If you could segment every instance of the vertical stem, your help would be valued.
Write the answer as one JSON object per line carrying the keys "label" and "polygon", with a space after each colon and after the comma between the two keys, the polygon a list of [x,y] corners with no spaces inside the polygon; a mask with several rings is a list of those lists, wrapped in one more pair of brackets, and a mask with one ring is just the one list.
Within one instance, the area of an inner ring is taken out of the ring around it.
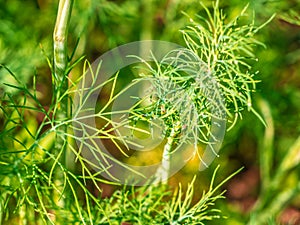
{"label": "vertical stem", "polygon": [[142,10],[143,14],[142,20],[142,24],[140,38],[142,40],[151,40],[152,38],[153,19],[153,0],[142,0],[141,3]]}
{"label": "vertical stem", "polygon": [[65,71],[67,66],[67,41],[69,21],[70,19],[73,1],[74,0],[60,0],[59,2],[59,6],[56,21],[53,37],[54,45],[54,69],[55,83],[59,88],[59,86],[63,86],[63,83],[66,83],[65,75]]}
{"label": "vertical stem", "polygon": [[[141,27],[140,40],[152,40],[153,20],[153,0],[142,0],[141,3],[141,10],[143,13],[141,24]],[[148,57],[150,56],[149,51],[152,47],[150,43],[148,43],[148,46],[144,46],[140,51],[140,55],[143,59],[147,59],[147,55]]]}
{"label": "vertical stem", "polygon": [[[59,160],[64,167],[66,164],[66,142],[63,136],[67,131],[67,125],[60,125],[62,121],[66,120],[69,116],[68,103],[68,96],[65,94],[68,89],[68,84],[67,73],[66,71],[68,62],[67,53],[67,42],[68,30],[71,13],[73,2],[73,0],[60,0],[58,10],[53,36],[54,52],[54,77],[53,81],[55,98],[55,103],[57,108],[55,114],[55,121],[56,125],[59,125],[56,131],[57,135],[55,145],[55,153],[61,156]],[[57,187],[63,186],[63,175],[62,171],[56,171],[55,178],[55,182]],[[62,198],[57,203],[59,206],[64,207],[64,202]],[[56,200],[60,197],[55,196]]]}
{"label": "vertical stem", "polygon": [[[67,55],[67,39],[68,29],[71,12],[73,0],[60,0],[59,5],[58,12],[55,27],[53,36],[54,46],[54,81],[55,99],[58,106],[56,113],[56,122],[58,125],[62,121],[68,118],[68,96],[64,94],[68,88],[68,81],[66,71],[67,66],[68,62]],[[60,150],[63,148],[64,143],[63,139],[59,138],[56,142],[55,149]],[[67,128],[66,126],[59,126],[58,134],[61,130],[61,132],[65,133]]]}
{"label": "vertical stem", "polygon": [[262,192],[265,193],[265,192],[268,188],[270,186],[272,166],[273,156],[273,149],[274,129],[274,125],[270,107],[268,103],[263,99],[260,99],[258,102],[262,113],[267,125],[266,127],[262,144],[259,150],[260,156],[260,162],[262,186]]}
{"label": "vertical stem", "polygon": [[155,182],[156,184],[157,182],[161,182],[166,185],[169,177],[170,163],[170,157],[173,143],[176,136],[180,127],[179,124],[179,122],[177,122],[172,128],[170,134],[171,135],[167,138],[167,142],[164,147],[162,159],[162,163],[158,170],[156,171]]}

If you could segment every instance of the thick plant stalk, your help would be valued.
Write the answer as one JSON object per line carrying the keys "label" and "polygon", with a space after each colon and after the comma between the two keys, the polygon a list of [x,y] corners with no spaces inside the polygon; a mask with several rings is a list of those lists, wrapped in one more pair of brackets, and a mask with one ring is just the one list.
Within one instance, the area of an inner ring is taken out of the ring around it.
{"label": "thick plant stalk", "polygon": [[58,12],[56,22],[53,36],[54,50],[54,84],[56,97],[56,101],[60,103],[60,108],[58,108],[57,116],[63,115],[64,119],[68,112],[68,103],[67,105],[68,100],[67,96],[61,99],[62,95],[67,91],[68,87],[68,83],[66,71],[68,61],[67,56],[67,43],[68,29],[71,12],[72,8],[73,0],[60,0],[59,5]]}
{"label": "thick plant stalk", "polygon": [[155,179],[155,183],[161,182],[166,185],[169,177],[170,167],[170,157],[175,138],[178,133],[180,127],[179,122],[177,123],[176,123],[174,127],[172,127],[169,137],[167,138],[167,142],[164,147],[161,165],[156,172]]}
{"label": "thick plant stalk", "polygon": [[73,1],[74,0],[62,0],[59,2],[59,6],[56,21],[53,37],[54,45],[54,67],[55,85],[60,86],[67,86],[66,78],[65,76],[65,72],[67,65],[67,41],[69,21],[70,19]]}
{"label": "thick plant stalk", "polygon": [[[68,62],[67,53],[67,40],[69,23],[73,2],[73,0],[60,0],[58,10],[54,32],[53,36],[54,50],[54,89],[56,105],[57,106],[55,114],[55,126],[57,127],[56,132],[57,136],[55,144],[55,154],[57,154],[60,162],[62,166],[66,166],[66,141],[63,137],[67,130],[67,125],[62,125],[62,121],[66,120],[69,116],[68,103],[68,96],[65,94],[68,89],[68,84],[67,73],[66,71]],[[61,170],[55,172],[55,182],[57,187],[63,187],[63,175]],[[63,207],[64,203],[63,198],[60,198],[60,196],[55,196],[55,200],[59,206]]]}

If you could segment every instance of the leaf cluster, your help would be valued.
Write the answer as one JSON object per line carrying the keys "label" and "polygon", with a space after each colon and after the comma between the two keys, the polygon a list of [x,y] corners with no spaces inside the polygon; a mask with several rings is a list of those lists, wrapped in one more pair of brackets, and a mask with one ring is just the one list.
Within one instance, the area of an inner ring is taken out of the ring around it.
{"label": "leaf cluster", "polygon": [[236,123],[238,117],[241,117],[241,113],[245,108],[255,113],[260,118],[252,106],[251,94],[255,91],[257,81],[255,76],[258,72],[251,72],[251,61],[257,61],[254,52],[254,46],[263,45],[253,37],[260,29],[272,19],[271,17],[266,23],[259,26],[254,25],[254,20],[250,23],[244,24],[241,22],[247,11],[247,5],[239,15],[230,21],[226,21],[226,16],[219,7],[219,1],[216,1],[212,11],[203,5],[207,16],[197,15],[197,19],[193,19],[189,16],[191,24],[182,30],[185,42],[189,49],[199,56],[200,60],[205,62],[209,73],[211,73],[218,83],[218,87],[225,98],[226,111],[230,124],[229,131]]}
{"label": "leaf cluster", "polygon": [[204,225],[206,221],[216,219],[221,217],[220,211],[215,208],[215,201],[224,198],[224,192],[217,193],[222,185],[226,182],[239,171],[234,173],[214,187],[214,181],[218,168],[217,168],[213,174],[210,187],[208,191],[203,193],[201,198],[195,204],[195,190],[197,190],[194,184],[196,177],[189,183],[185,192],[180,184],[174,193],[170,192],[165,185],[154,186],[152,185],[140,187],[125,187],[122,189],[117,191],[109,198],[103,200],[103,215],[99,215],[100,220],[99,221],[100,224],[120,224],[124,223],[129,224],[147,224],[150,222],[154,224],[199,224]]}

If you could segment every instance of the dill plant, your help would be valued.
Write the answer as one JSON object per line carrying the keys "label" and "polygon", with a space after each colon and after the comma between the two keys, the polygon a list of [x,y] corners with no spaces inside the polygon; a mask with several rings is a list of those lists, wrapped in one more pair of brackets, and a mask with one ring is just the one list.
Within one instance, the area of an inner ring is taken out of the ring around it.
{"label": "dill plant", "polygon": [[[166,55],[159,64],[154,58],[155,65],[148,64],[144,58],[140,60],[145,64],[146,70],[141,79],[147,79],[153,84],[153,93],[146,97],[152,99],[152,103],[145,110],[138,108],[136,111],[141,119],[148,121],[157,118],[163,119],[166,130],[167,142],[164,148],[162,166],[156,174],[157,180],[167,180],[170,163],[170,157],[186,142],[190,142],[194,147],[193,155],[197,155],[202,163],[200,170],[206,168],[218,154],[219,146],[223,139],[223,134],[219,132],[216,137],[211,131],[213,128],[212,124],[222,127],[229,123],[227,130],[232,129],[245,109],[252,112],[264,123],[263,118],[253,109],[251,95],[256,89],[257,80],[255,78],[257,71],[251,71],[251,63],[258,60],[254,54],[254,47],[262,44],[254,38],[255,34],[273,18],[260,26],[256,26],[253,21],[249,24],[240,24],[240,20],[246,15],[247,5],[237,17],[229,21],[219,6],[219,1],[215,1],[212,11],[202,4],[207,16],[197,15],[195,20],[188,16],[191,23],[181,30],[187,49],[177,50]],[[203,143],[209,146],[203,154],[198,151],[198,143]]]}
{"label": "dill plant", "polygon": [[[85,76],[81,76],[78,80],[71,80],[68,76],[70,72],[82,59],[67,58],[67,35],[73,0],[61,0],[59,6],[54,36],[54,60],[47,58],[52,73],[53,97],[48,110],[39,101],[35,75],[33,79],[33,86],[30,87],[19,80],[11,70],[4,65],[0,65],[16,80],[16,84],[5,84],[18,91],[18,95],[6,92],[1,97],[1,113],[4,120],[0,137],[1,144],[0,161],[1,166],[0,223],[7,221],[22,224],[118,224],[126,222],[132,224],[145,224],[151,220],[155,224],[205,224],[205,221],[220,217],[220,211],[212,209],[216,200],[223,197],[217,191],[231,176],[214,187],[215,172],[212,178],[211,185],[209,189],[196,204],[192,204],[194,193],[194,179],[185,193],[180,186],[175,193],[168,192],[165,184],[152,184],[142,187],[125,187],[115,192],[111,198],[102,200],[90,191],[87,184],[91,184],[101,193],[99,182],[117,184],[98,177],[106,168],[102,165],[96,165],[90,160],[81,155],[82,146],[76,147],[74,143],[78,137],[71,131],[79,128],[74,123],[85,126],[71,117],[70,107],[76,87]],[[217,1],[212,12],[203,5],[208,17],[199,17],[197,21],[190,18],[191,24],[181,31],[189,51],[201,64],[200,69],[214,77],[225,99],[225,103],[218,106],[224,108],[232,129],[244,108],[256,113],[252,107],[251,93],[255,90],[256,81],[249,62],[254,59],[253,46],[260,43],[252,37],[261,27],[256,27],[253,23],[239,26],[238,17],[228,23]],[[164,163],[168,163],[171,152],[178,143],[177,136],[185,129],[190,129],[192,125],[202,135],[196,137],[196,141],[207,143],[212,119],[212,115],[207,104],[207,99],[195,84],[199,84],[196,70],[193,77],[182,76],[181,71],[175,71],[158,63],[154,69],[151,65],[147,65],[150,72],[143,77],[154,82],[157,99],[149,109],[153,116],[161,117],[167,125],[166,133],[169,139],[165,147],[165,156]],[[194,122],[188,114],[191,108],[176,97],[178,94],[186,96],[190,94],[194,94],[195,115],[206,115],[203,120]],[[120,137],[112,135],[111,130],[99,129],[94,134],[113,140],[123,141]],[[169,91],[172,85],[166,88],[159,85],[172,83],[175,87],[175,98],[167,100],[168,95],[163,90]],[[33,122],[38,113],[44,116],[40,125]],[[108,104],[114,100],[114,90],[112,90]],[[181,108],[186,108],[186,115],[180,116]],[[180,64],[194,69],[190,62]],[[74,169],[69,163],[76,163],[79,169]],[[100,172],[91,171],[91,167],[98,167]],[[100,112],[96,116],[107,118]],[[158,173],[159,182],[164,175]],[[92,140],[93,137],[85,136],[86,140]],[[144,109],[138,109],[135,116]],[[173,59],[166,56],[167,62]],[[107,81],[114,83],[116,78]],[[163,173],[168,173],[166,166]],[[174,106],[173,101],[179,101]],[[240,16],[244,15],[245,9]],[[162,81],[167,76],[167,80]]]}

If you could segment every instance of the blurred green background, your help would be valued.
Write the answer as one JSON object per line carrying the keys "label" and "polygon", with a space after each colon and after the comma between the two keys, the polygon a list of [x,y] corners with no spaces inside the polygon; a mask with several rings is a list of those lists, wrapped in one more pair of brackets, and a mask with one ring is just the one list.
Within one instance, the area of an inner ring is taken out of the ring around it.
{"label": "blurred green background", "polygon": [[[219,201],[217,206],[228,218],[223,220],[218,224],[245,224],[250,217],[253,221],[267,217],[270,223],[293,224],[300,224],[300,169],[299,165],[300,153],[300,70],[300,2],[296,0],[253,0],[249,1],[229,0],[221,0],[220,4],[229,19],[235,16],[249,3],[248,15],[255,14],[255,23],[258,25],[263,23],[276,13],[275,18],[257,34],[256,38],[266,45],[256,47],[257,62],[253,66],[253,71],[259,71],[256,78],[261,81],[258,85],[257,91],[253,96],[256,110],[260,113],[267,123],[267,128],[251,113],[245,112],[235,128],[227,133],[219,157],[207,171],[197,173],[198,178],[196,189],[201,196],[203,189],[208,187],[211,175],[218,163],[221,167],[216,183],[241,167],[244,167],[243,171],[231,180],[223,189],[227,189],[226,199]],[[69,53],[71,54],[79,40],[75,53],[75,59],[83,55],[91,62],[108,50],[119,45],[134,41],[154,39],[169,41],[184,45],[183,39],[179,30],[189,23],[182,11],[193,17],[197,14],[203,14],[203,9],[197,0],[129,0],[125,1],[89,0],[75,1],[72,14],[69,35]],[[58,1],[42,0],[31,1],[0,0],[0,63],[5,65],[23,81],[31,85],[33,75],[38,74],[38,88],[42,93],[40,97],[45,107],[50,100],[51,92],[51,75],[46,59],[52,57],[52,36]],[[185,183],[191,180],[198,162],[190,162],[183,170],[171,179],[170,184]],[[0,72],[0,95],[4,91],[12,91],[3,83],[14,83],[12,78],[3,68]],[[78,76],[82,71],[81,64],[72,71],[71,75]],[[203,4],[210,6],[213,1],[204,0]]]}

